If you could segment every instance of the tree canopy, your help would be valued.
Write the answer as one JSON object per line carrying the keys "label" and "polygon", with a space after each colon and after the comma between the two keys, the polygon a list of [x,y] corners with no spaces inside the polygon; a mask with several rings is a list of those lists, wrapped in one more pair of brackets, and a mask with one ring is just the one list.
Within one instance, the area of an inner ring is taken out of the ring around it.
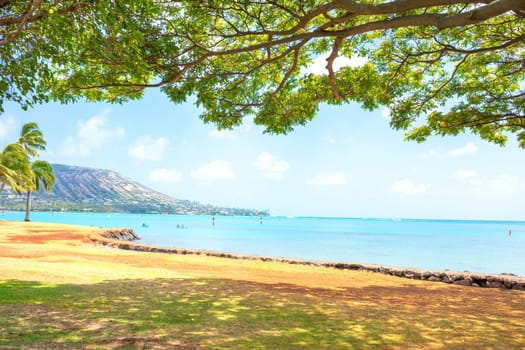
{"label": "tree canopy", "polygon": [[[160,87],[174,103],[180,103],[192,96],[204,111],[200,118],[221,128],[232,128],[242,123],[243,118],[249,117],[272,133],[285,133],[315,117],[321,103],[338,104],[358,102],[367,110],[385,106],[391,111],[391,127],[405,131],[408,139],[422,141],[432,135],[453,135],[468,131],[502,146],[512,133],[525,148],[525,2],[521,0],[387,0],[315,0],[138,0],[129,2],[110,0],[77,1],[73,0],[40,0],[18,1],[0,0],[0,103],[13,100],[25,107],[52,100],[71,102],[83,97],[89,100],[118,102],[141,97],[145,88]],[[308,68],[316,57],[326,57],[326,74],[313,74]],[[337,57],[360,58],[361,64],[351,64],[338,69],[334,64]]]}

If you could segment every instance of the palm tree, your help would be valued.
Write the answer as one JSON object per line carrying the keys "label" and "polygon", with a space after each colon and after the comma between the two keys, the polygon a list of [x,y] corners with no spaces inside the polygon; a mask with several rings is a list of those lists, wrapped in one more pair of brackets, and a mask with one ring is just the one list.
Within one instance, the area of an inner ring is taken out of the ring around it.
{"label": "palm tree", "polygon": [[[35,180],[35,172],[32,167],[30,160],[31,157],[38,157],[38,150],[45,150],[47,144],[43,137],[42,133],[35,122],[29,122],[23,125],[20,135],[19,140],[15,143],[7,145],[0,154],[0,193],[7,185],[20,195],[26,190],[31,192],[36,188],[40,188],[40,182]],[[43,166],[35,161],[37,169]],[[54,185],[54,174],[52,174],[52,182]],[[45,181],[49,180],[46,176]],[[35,171],[40,171],[40,168]],[[44,182],[44,180],[38,180]]]}
{"label": "palm tree", "polygon": [[31,199],[31,195],[32,191],[39,191],[42,187],[46,192],[50,192],[55,183],[56,180],[51,164],[46,161],[37,160],[32,163],[32,174],[33,172],[32,184],[26,188],[27,190],[26,210],[25,221],[30,221]]}
{"label": "palm tree", "polygon": [[36,122],[29,122],[23,125],[18,143],[22,145],[30,157],[38,157],[38,150],[45,150],[47,144],[43,137],[43,135]]}
{"label": "palm tree", "polygon": [[45,150],[47,144],[43,137],[43,135],[36,122],[28,122],[22,127],[19,139],[16,143],[7,145],[0,154],[0,193],[4,189],[6,185],[10,187],[20,195],[24,190],[32,181],[32,174],[30,161],[30,157],[36,157],[39,155],[38,150]]}
{"label": "palm tree", "polygon": [[2,152],[0,152],[0,193],[6,185],[10,187],[19,194],[20,194],[33,183],[31,166],[28,154],[22,145],[18,143],[14,143],[6,146]]}

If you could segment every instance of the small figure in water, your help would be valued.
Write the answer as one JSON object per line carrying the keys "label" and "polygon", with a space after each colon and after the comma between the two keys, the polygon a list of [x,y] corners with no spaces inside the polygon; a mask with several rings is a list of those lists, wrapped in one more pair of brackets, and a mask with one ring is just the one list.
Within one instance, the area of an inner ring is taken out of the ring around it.
{"label": "small figure in water", "polygon": [[215,226],[215,217],[212,217],[212,226]]}
{"label": "small figure in water", "polygon": [[142,226],[143,227],[150,227],[145,223],[143,221]]}
{"label": "small figure in water", "polygon": [[512,232],[510,228],[509,231],[508,235],[511,236],[512,234]]}
{"label": "small figure in water", "polygon": [[260,219],[259,223],[262,224],[263,223],[263,219],[261,216]]}

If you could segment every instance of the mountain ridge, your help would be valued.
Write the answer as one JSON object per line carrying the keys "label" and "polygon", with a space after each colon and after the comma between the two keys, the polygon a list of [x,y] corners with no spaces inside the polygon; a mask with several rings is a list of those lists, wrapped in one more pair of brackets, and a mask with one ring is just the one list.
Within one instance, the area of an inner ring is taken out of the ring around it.
{"label": "mountain ridge", "polygon": [[[136,213],[164,213],[186,215],[222,215],[265,216],[269,215],[268,210],[261,210],[241,208],[221,207],[194,201],[174,198],[143,185],[115,171],[88,167],[59,164],[52,164],[56,179],[55,185],[49,194],[43,191],[32,193],[32,209],[36,211],[82,211]],[[25,208],[25,196],[19,196],[10,189],[0,195],[2,209],[11,210],[21,210]]]}

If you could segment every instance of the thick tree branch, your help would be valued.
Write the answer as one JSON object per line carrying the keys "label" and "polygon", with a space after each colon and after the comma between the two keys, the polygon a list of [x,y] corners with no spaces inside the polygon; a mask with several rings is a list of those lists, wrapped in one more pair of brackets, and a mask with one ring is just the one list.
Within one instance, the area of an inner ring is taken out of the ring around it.
{"label": "thick tree branch", "polygon": [[16,22],[11,23],[14,24],[18,24],[15,30],[4,35],[4,39],[0,40],[0,47],[15,41],[22,31],[27,22],[30,21],[32,14],[42,5],[42,0],[38,0],[32,1],[32,0],[27,3],[25,8],[24,13],[16,18]]}
{"label": "thick tree branch", "polygon": [[336,99],[342,99],[341,95],[338,90],[335,83],[335,78],[334,73],[333,64],[338,55],[339,50],[343,40],[343,37],[337,37],[334,41],[333,47],[331,53],[327,59],[327,64],[326,68],[328,69],[329,75],[329,80],[332,91]]}
{"label": "thick tree branch", "polygon": [[462,26],[478,23],[491,18],[513,10],[520,11],[525,9],[525,3],[521,0],[508,0],[482,1],[438,0],[420,0],[416,1],[406,0],[399,0],[377,5],[371,4],[364,4],[349,0],[335,0],[335,3],[339,4],[348,11],[353,14],[363,16],[393,14],[401,13],[406,11],[461,4],[484,4],[475,9],[465,12],[451,15],[447,14],[434,15],[434,21],[425,23],[425,25],[432,25],[441,30],[446,28]]}
{"label": "thick tree branch", "polygon": [[436,21],[436,27],[439,29],[443,29],[452,27],[456,27],[475,24],[500,15],[513,10],[525,9],[525,2],[522,0],[495,0],[486,5],[467,12],[449,16],[443,16]]}
{"label": "thick tree branch", "polygon": [[339,5],[349,12],[361,15],[375,15],[390,14],[420,9],[427,9],[433,7],[440,7],[461,4],[478,4],[491,2],[488,0],[420,0],[415,1],[411,0],[396,0],[381,4],[365,4],[351,0],[334,0],[334,3]]}

